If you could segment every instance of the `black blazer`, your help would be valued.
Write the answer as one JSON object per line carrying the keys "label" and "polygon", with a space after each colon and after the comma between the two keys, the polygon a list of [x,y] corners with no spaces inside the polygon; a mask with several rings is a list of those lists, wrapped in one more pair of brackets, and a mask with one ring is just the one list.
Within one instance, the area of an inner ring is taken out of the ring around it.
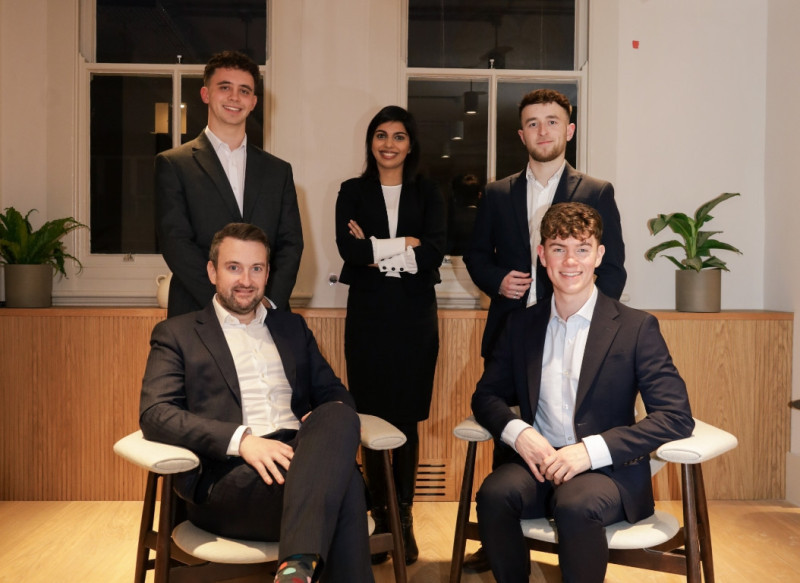
{"label": "black blazer", "polygon": [[[203,471],[213,473],[216,468],[224,468],[228,460],[227,448],[233,434],[243,421],[240,387],[233,358],[213,306],[209,304],[204,310],[165,320],[156,325],[151,335],[151,348],[142,385],[140,404],[140,425],[146,439],[189,448],[200,457]],[[319,351],[315,338],[300,315],[278,310],[269,310],[265,323],[279,352],[285,373],[292,389],[291,408],[298,419],[324,402],[340,401],[355,409],[354,400]],[[176,488],[187,500],[193,497],[193,479],[178,480]]]}
{"label": "black blazer", "polygon": [[295,283],[303,248],[302,230],[291,165],[248,143],[245,179],[243,214],[239,211],[232,189],[218,157],[205,133],[201,132],[197,138],[181,146],[158,155],[155,162],[155,183],[158,237],[163,255],[173,274],[170,286],[168,316],[172,316],[201,309],[209,303],[215,292],[208,278],[206,268],[211,241],[215,233],[230,222],[249,222],[265,230],[271,246],[270,271],[266,294],[279,308],[288,309],[290,296]]}
{"label": "black blazer", "polygon": [[[513,269],[526,273],[530,271],[532,263],[528,222],[526,170],[489,184],[480,202],[470,247],[463,260],[473,281],[491,300],[481,351],[483,357],[488,358],[509,312],[526,306],[527,295],[515,300],[498,294],[502,279]],[[624,288],[627,276],[624,266],[625,252],[619,212],[614,197],[614,187],[609,183],[578,172],[567,163],[555,192],[553,204],[564,202],[582,202],[597,209],[603,221],[602,243],[606,249],[602,263],[596,270],[598,288],[609,297],[619,299]],[[546,300],[552,293],[552,286],[544,268],[537,260],[537,301]]]}
{"label": "black blazer", "polygon": [[[389,223],[380,182],[364,176],[345,181],[341,186],[336,205],[336,243],[344,263],[340,276],[340,281],[354,288],[367,289],[376,289],[384,274],[369,264],[374,263],[371,236],[381,239],[389,238]],[[420,177],[410,184],[403,183],[398,210],[397,237],[413,236],[418,238],[422,244],[414,249],[418,270],[417,274],[401,273],[402,282],[409,293],[417,293],[431,288],[440,281],[439,268],[443,260],[446,237],[445,210],[443,197],[434,182]],[[349,233],[348,223],[351,219],[356,221],[364,232],[366,239],[358,240]]]}
{"label": "black blazer", "polygon": [[[694,426],[685,385],[674,365],[656,319],[648,313],[630,308],[600,293],[594,311],[584,354],[575,403],[574,426],[577,439],[597,434],[602,436],[610,449],[613,465],[599,470],[613,479],[619,488],[627,520],[635,522],[652,514],[654,506],[649,461],[649,454],[665,442],[690,436]],[[497,441],[510,420],[520,418],[532,426],[538,406],[544,344],[551,306],[549,300],[511,314],[472,398],[472,407],[476,420],[490,431]],[[640,392],[648,416],[636,424],[634,410],[636,394]],[[516,405],[520,407],[519,417],[509,408]]]}

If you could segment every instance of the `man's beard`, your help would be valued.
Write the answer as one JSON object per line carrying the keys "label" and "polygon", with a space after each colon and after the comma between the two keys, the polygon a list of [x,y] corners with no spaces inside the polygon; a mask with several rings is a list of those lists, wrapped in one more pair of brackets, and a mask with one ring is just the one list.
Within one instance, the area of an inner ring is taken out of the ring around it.
{"label": "man's beard", "polygon": [[228,297],[218,293],[217,296],[219,303],[226,309],[232,313],[242,315],[251,313],[264,298],[263,289],[261,293],[256,293],[252,300],[245,305],[244,306],[236,302],[235,295],[234,296],[236,290],[247,289],[256,289],[254,288],[235,288],[230,291]]}
{"label": "man's beard", "polygon": [[543,154],[539,153],[533,149],[529,149],[529,157],[536,162],[541,163],[545,163],[550,162],[562,156],[565,152],[565,148],[553,148],[552,150]]}

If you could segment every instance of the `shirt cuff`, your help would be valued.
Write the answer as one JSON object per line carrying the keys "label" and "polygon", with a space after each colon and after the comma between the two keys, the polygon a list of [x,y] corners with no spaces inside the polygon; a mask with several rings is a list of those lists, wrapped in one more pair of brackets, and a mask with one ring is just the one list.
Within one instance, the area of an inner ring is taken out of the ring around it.
{"label": "shirt cuff", "polygon": [[385,239],[378,239],[374,237],[370,237],[371,242],[372,242],[374,261],[377,262],[403,253],[405,249],[405,237],[400,237]]}
{"label": "shirt cuff", "polygon": [[514,419],[507,424],[501,435],[501,441],[502,441],[517,451],[515,444],[518,437],[524,430],[532,427],[532,426],[520,419]]}
{"label": "shirt cuff", "polygon": [[240,456],[239,450],[242,439],[244,435],[251,435],[252,433],[251,428],[241,425],[243,426],[239,426],[232,436],[227,449],[227,455],[232,456]]}
{"label": "shirt cuff", "polygon": [[399,254],[379,261],[378,266],[380,271],[388,275],[397,274],[404,272],[415,274],[418,272],[418,268],[413,248],[409,246],[405,251]]}
{"label": "shirt cuff", "polygon": [[592,435],[586,437],[582,440],[586,448],[590,458],[591,464],[591,469],[595,470],[604,467],[611,466],[613,463],[609,449],[604,439],[599,435]]}

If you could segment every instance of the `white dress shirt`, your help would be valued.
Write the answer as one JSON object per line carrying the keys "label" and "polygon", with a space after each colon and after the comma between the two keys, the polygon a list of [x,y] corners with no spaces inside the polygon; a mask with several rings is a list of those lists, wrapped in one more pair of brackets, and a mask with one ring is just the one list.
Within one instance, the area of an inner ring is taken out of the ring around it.
{"label": "white dress shirt", "polygon": [[286,377],[280,356],[268,328],[264,323],[268,313],[262,304],[258,305],[255,318],[248,324],[243,324],[220,305],[215,294],[212,301],[233,358],[239,382],[243,414],[242,424],[233,435],[228,447],[227,455],[239,455],[239,446],[245,431],[261,437],[280,429],[299,429],[300,422],[291,410],[292,389]]}
{"label": "white dress shirt", "polygon": [[217,137],[207,126],[204,131],[211,142],[225,172],[233,191],[241,214],[243,215],[243,202],[246,164],[246,154],[247,138],[246,133],[240,146],[233,150],[224,142]]}
{"label": "white dress shirt", "polygon": [[400,278],[400,272],[418,273],[418,269],[413,247],[405,245],[405,237],[396,237],[400,196],[402,189],[402,185],[390,186],[381,185],[386,208],[389,227],[390,239],[378,239],[373,236],[369,238],[372,243],[374,261],[386,276]]}
{"label": "white dress shirt", "polygon": [[[577,443],[574,427],[575,401],[584,353],[598,292],[595,286],[592,295],[582,307],[565,321],[558,315],[555,305],[555,297],[551,298],[551,312],[545,339],[539,396],[533,427],[555,448]],[[591,435],[582,440],[587,449],[593,469],[611,465],[611,455],[606,443],[600,435]],[[501,436],[502,440],[513,448],[520,433],[531,426],[518,418],[508,423]]]}
{"label": "white dress shirt", "polygon": [[566,165],[566,160],[560,167],[548,180],[546,185],[540,184],[536,179],[529,164],[526,171],[527,199],[527,207],[532,261],[531,270],[531,276],[532,280],[526,304],[528,307],[537,303],[536,290],[536,276],[537,248],[541,241],[540,226],[542,218],[551,205],[554,197],[555,192]]}

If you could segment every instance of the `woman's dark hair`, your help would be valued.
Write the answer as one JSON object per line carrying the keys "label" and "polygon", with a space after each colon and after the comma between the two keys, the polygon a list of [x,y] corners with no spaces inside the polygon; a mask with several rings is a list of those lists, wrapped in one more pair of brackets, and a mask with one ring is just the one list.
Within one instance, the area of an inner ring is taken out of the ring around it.
{"label": "woman's dark hair", "polygon": [[417,125],[411,113],[400,106],[385,106],[373,117],[369,124],[366,135],[366,168],[362,176],[380,180],[379,172],[376,160],[372,152],[372,140],[377,128],[381,125],[388,122],[399,122],[403,124],[408,135],[410,148],[403,166],[403,183],[409,183],[415,178],[420,158],[420,147],[418,141]]}

